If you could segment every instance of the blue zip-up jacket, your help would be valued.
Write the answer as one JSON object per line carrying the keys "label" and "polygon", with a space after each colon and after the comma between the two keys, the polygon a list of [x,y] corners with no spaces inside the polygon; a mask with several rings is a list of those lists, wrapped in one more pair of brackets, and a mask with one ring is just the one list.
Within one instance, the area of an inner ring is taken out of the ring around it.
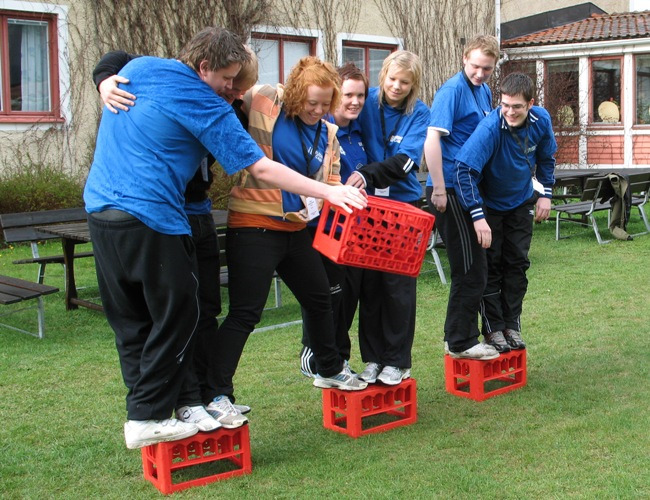
{"label": "blue zip-up jacket", "polygon": [[500,107],[491,112],[479,125],[458,153],[453,181],[455,190],[462,205],[471,215],[473,220],[484,219],[483,205],[498,211],[507,211],[519,207],[533,196],[533,189],[531,165],[535,171],[535,176],[544,188],[543,196],[551,198],[554,182],[555,154],[557,150],[557,144],[553,132],[549,113],[541,107],[532,106],[528,113],[525,125],[516,129],[511,129],[502,115]]}

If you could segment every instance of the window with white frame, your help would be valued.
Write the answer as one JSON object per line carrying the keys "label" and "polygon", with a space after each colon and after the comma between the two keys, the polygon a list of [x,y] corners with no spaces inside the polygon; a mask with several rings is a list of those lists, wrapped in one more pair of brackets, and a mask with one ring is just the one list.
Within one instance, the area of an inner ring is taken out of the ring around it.
{"label": "window with white frame", "polygon": [[621,90],[622,60],[619,56],[615,58],[597,59],[591,59],[591,123],[614,124],[618,124],[622,123],[621,110]]}
{"label": "window with white frame", "polygon": [[58,121],[60,117],[58,70],[57,55],[57,15],[43,13],[8,11],[0,10],[0,122]]}
{"label": "window with white frame", "polygon": [[293,66],[303,57],[315,54],[316,38],[253,32],[251,36],[251,44],[258,58],[259,68],[259,82],[273,85],[285,82]]}
{"label": "window with white frame", "polygon": [[636,76],[636,124],[650,124],[650,54],[643,54],[635,56]]}
{"label": "window with white frame", "polygon": [[343,41],[342,48],[342,59],[344,64],[350,62],[354,63],[359,69],[363,70],[368,78],[370,87],[379,85],[378,77],[384,60],[389,54],[397,49],[397,45],[357,42]]}

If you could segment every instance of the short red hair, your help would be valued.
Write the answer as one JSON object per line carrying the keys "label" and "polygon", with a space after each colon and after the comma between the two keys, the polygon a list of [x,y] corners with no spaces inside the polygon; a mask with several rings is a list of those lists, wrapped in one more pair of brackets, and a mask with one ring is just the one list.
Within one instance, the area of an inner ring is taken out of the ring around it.
{"label": "short red hair", "polygon": [[283,108],[287,117],[291,118],[296,116],[303,110],[307,97],[307,90],[309,86],[314,85],[323,88],[333,88],[332,100],[330,106],[330,110],[336,109],[339,105],[340,101],[340,92],[341,80],[336,70],[330,63],[322,61],[318,57],[309,56],[301,59],[298,62],[292,69],[288,77],[284,88],[283,103]]}

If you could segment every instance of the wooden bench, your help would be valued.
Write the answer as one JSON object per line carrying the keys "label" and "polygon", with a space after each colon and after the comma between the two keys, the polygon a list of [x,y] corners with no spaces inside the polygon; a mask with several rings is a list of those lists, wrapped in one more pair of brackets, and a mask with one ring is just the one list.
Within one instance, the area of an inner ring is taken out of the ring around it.
{"label": "wooden bench", "polygon": [[11,325],[4,323],[0,323],[4,327],[41,338],[44,337],[45,324],[44,311],[42,296],[58,292],[58,288],[52,287],[2,275],[0,275],[0,305],[7,305],[14,304],[33,299],[37,299],[37,305],[32,307],[26,307],[6,313],[1,314],[0,317],[5,316],[29,309],[37,309],[38,332],[36,333]]}
{"label": "wooden bench", "polygon": [[[608,176],[595,176],[589,178],[585,181],[584,188],[579,201],[569,203],[559,204],[552,207],[556,212],[556,240],[568,237],[559,235],[561,223],[570,222],[592,227],[599,244],[607,243],[612,240],[605,240],[601,237],[594,214],[600,211],[608,211],[612,208],[610,201],[601,202],[599,198],[605,186],[609,184]],[[631,206],[636,207],[647,231],[632,235],[637,236],[650,233],[650,225],[644,210],[644,206],[647,202],[650,189],[650,173],[634,173],[627,176],[629,192],[631,196]]]}
{"label": "wooden bench", "polygon": [[[42,285],[45,275],[46,265],[56,263],[64,265],[64,255],[39,256],[38,242],[58,238],[57,236],[38,231],[37,227],[57,224],[87,221],[87,214],[83,208],[64,209],[6,214],[0,214],[0,224],[3,230],[4,238],[7,243],[23,243],[27,242],[31,243],[32,258],[16,260],[13,264],[38,264],[37,282]],[[92,257],[93,252],[82,252],[75,254],[75,258]]]}

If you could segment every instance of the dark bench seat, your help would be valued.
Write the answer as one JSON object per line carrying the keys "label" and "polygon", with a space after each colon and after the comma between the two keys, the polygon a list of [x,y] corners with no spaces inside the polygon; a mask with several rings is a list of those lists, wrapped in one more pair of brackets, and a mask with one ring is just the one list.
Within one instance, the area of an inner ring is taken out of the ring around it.
{"label": "dark bench seat", "polygon": [[[611,202],[599,200],[606,184],[610,182],[607,175],[590,177],[586,180],[580,201],[555,205],[551,208],[556,211],[556,241],[567,236],[560,236],[560,225],[567,222],[585,225],[591,225],[599,244],[607,243],[612,240],[604,240],[601,236],[594,214],[598,212],[611,210]],[[650,189],[650,173],[633,173],[626,176],[628,183],[628,189],[631,196],[631,207],[637,207],[640,216],[646,228],[645,232],[635,234],[634,236],[650,233],[650,224],[643,208],[648,201]]]}
{"label": "dark bench seat", "polygon": [[[32,257],[13,261],[14,264],[38,264],[37,282],[42,284],[44,279],[46,264],[64,264],[64,255],[39,256],[38,242],[58,238],[58,236],[40,231],[36,228],[51,225],[87,221],[87,214],[83,208],[64,209],[5,214],[0,214],[0,224],[3,230],[4,240],[8,243],[31,243]],[[82,252],[75,254],[75,258],[93,257],[93,252]]]}
{"label": "dark bench seat", "polygon": [[9,305],[33,299],[37,299],[37,305],[33,307],[28,307],[2,314],[0,316],[4,316],[18,312],[27,309],[37,309],[38,332],[36,333],[14,326],[4,323],[0,323],[4,327],[41,338],[43,338],[45,329],[44,310],[42,296],[58,292],[58,288],[14,278],[8,276],[0,275],[0,305]]}

